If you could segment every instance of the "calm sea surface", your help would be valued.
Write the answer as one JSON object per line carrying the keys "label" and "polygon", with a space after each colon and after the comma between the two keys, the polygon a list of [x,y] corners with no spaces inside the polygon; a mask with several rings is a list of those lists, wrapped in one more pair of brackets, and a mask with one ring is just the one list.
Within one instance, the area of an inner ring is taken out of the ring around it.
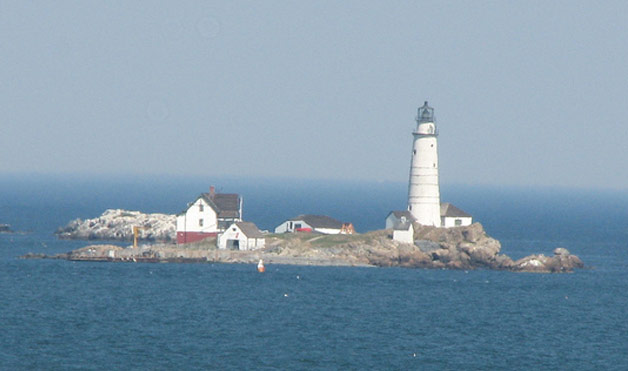
{"label": "calm sea surface", "polygon": [[312,267],[269,265],[265,274],[258,274],[253,266],[234,264],[120,264],[15,259],[28,252],[58,253],[87,245],[82,241],[56,241],[52,232],[72,219],[95,217],[108,208],[123,208],[154,212],[177,213],[212,183],[225,192],[240,192],[244,197],[244,217],[269,230],[284,219],[302,213],[324,213],[355,224],[360,232],[380,228],[388,211],[405,208],[405,184],[248,179],[199,179],[182,181],[168,178],[112,179],[0,176],[0,221],[26,233],[0,235],[0,369],[503,369],[628,369],[628,197],[627,193],[536,189],[461,187],[441,187],[442,198],[473,214],[503,246],[502,252],[516,258],[535,253],[551,254],[554,247],[565,247],[582,258],[589,269],[563,275],[383,268]]}

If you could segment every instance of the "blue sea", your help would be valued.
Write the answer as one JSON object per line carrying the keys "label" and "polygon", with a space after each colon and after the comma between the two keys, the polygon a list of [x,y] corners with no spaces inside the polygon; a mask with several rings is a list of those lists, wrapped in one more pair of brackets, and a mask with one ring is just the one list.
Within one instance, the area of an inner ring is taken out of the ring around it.
{"label": "blue sea", "polygon": [[569,274],[527,274],[481,270],[461,271],[382,268],[320,267],[269,265],[265,274],[258,274],[254,266],[238,264],[168,264],[72,262],[60,260],[22,260],[17,257],[28,252],[59,253],[87,245],[83,241],[57,241],[52,232],[72,219],[96,217],[108,208],[122,208],[153,212],[177,213],[212,184],[221,192],[238,192],[244,197],[244,217],[264,229],[271,229],[286,218],[302,213],[323,213],[354,224],[360,232],[382,228],[388,211],[405,207],[406,184],[349,181],[239,178],[118,177],[0,175],[0,221],[23,233],[0,235],[0,370],[41,369],[440,369],[628,370],[628,192],[610,191],[447,185],[440,187],[443,201],[452,202],[481,221],[489,234],[502,242],[502,252],[516,259],[534,253],[552,254],[554,248],[563,247],[580,256],[588,268]]}

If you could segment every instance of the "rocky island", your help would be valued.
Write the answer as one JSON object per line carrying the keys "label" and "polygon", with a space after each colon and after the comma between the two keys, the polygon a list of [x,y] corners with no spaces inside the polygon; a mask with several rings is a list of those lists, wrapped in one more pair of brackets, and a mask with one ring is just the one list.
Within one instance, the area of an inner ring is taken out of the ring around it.
{"label": "rocky island", "polygon": [[[305,232],[304,233],[266,234],[266,245],[263,249],[245,251],[217,249],[215,237],[200,242],[182,245],[171,243],[155,243],[126,248],[112,245],[92,245],[66,253],[50,256],[39,254],[27,254],[22,258],[52,258],[79,261],[144,262],[194,262],[255,263],[260,259],[272,264],[366,266],[472,270],[477,269],[488,269],[518,272],[569,272],[584,266],[581,260],[564,248],[555,248],[553,256],[533,255],[514,261],[509,257],[500,253],[501,245],[499,241],[487,235],[481,224],[477,223],[465,227],[442,228],[424,226],[414,223],[414,245],[391,240],[392,230],[383,230],[351,235],[328,235]],[[128,240],[132,238],[129,225],[149,226],[148,235],[152,241],[172,241],[174,234],[174,221],[166,214],[144,214],[122,210],[108,210],[101,217],[84,221],[77,220],[56,231],[60,238]]]}

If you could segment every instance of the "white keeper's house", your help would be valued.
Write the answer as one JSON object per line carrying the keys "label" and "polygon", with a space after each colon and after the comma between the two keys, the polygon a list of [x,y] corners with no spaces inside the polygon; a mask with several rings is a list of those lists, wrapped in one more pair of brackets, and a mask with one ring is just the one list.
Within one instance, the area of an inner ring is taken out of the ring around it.
{"label": "white keeper's house", "polygon": [[316,232],[324,234],[352,234],[356,232],[352,223],[344,223],[325,215],[315,215],[305,214],[287,220],[275,228],[275,233],[304,232]]}
{"label": "white keeper's house", "polygon": [[242,221],[242,198],[237,194],[231,194],[215,193],[215,188],[212,186],[209,193],[204,193],[198,196],[195,201],[191,202],[185,210],[177,215],[176,223],[177,225],[177,243],[181,244],[195,242],[199,241],[208,237],[218,236],[217,234],[224,231],[233,223]]}
{"label": "white keeper's house", "polygon": [[237,222],[232,224],[222,233],[218,235],[217,242],[217,247],[220,249],[243,250],[253,250],[263,248],[265,245],[265,237],[255,224],[251,222]]}

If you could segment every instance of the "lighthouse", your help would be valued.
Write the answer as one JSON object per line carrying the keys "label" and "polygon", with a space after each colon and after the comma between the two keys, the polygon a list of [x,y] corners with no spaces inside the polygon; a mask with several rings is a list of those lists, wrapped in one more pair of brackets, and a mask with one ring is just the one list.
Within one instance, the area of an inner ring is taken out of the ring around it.
{"label": "lighthouse", "polygon": [[419,224],[440,227],[441,225],[439,180],[438,171],[437,130],[434,115],[434,110],[426,101],[423,106],[419,108],[416,120],[417,126],[413,133],[413,145],[409,181],[408,204],[408,210]]}

